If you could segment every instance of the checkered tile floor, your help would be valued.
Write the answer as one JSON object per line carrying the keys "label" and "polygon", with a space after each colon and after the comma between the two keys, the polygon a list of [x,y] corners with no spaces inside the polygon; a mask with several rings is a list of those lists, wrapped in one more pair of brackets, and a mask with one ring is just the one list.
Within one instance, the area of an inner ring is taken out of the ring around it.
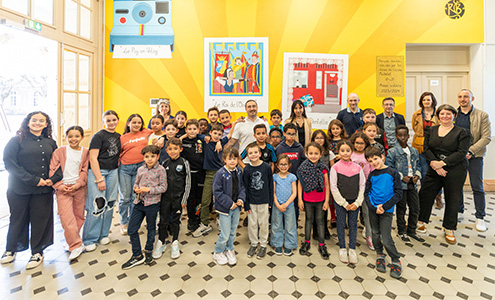
{"label": "checkered tile floor", "polygon": [[[76,262],[68,263],[68,253],[63,250],[63,231],[57,218],[55,228],[55,243],[45,251],[44,265],[28,272],[24,269],[31,252],[19,253],[14,263],[0,266],[0,299],[121,299],[129,297],[136,299],[350,299],[492,299],[495,292],[495,235],[493,211],[495,207],[495,194],[487,194],[487,232],[481,233],[474,230],[473,200],[470,194],[466,194],[466,215],[456,234],[459,243],[454,246],[446,244],[442,234],[440,220],[443,212],[436,208],[424,245],[415,242],[405,243],[395,238],[398,249],[402,255],[403,277],[400,281],[393,279],[387,274],[378,273],[374,268],[375,255],[367,246],[359,232],[358,245],[359,262],[356,266],[344,265],[338,259],[338,248],[335,230],[331,230],[333,237],[326,242],[331,255],[329,261],[322,260],[317,250],[317,244],[313,241],[310,256],[302,256],[297,253],[290,257],[275,255],[272,248],[264,259],[247,258],[246,253],[249,246],[247,230],[240,224],[235,244],[239,264],[233,267],[217,265],[212,259],[212,253],[218,232],[216,225],[209,235],[195,239],[188,233],[182,232],[180,238],[182,256],[176,260],[170,259],[170,248],[151,266],[142,265],[128,270],[122,270],[121,266],[130,256],[130,246],[128,238],[120,234],[117,213],[114,217],[115,222],[110,235],[112,242],[106,246],[98,246],[96,251],[82,254]],[[0,219],[0,250],[4,250],[8,219]],[[145,238],[143,226],[141,238]],[[300,220],[305,219],[302,213]]]}

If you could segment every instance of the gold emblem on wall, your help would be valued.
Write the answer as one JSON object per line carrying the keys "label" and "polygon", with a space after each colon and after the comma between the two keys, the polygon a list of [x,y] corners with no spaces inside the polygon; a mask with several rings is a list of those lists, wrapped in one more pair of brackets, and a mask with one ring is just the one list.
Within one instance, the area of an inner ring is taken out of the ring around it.
{"label": "gold emblem on wall", "polygon": [[445,12],[448,17],[452,19],[458,19],[462,17],[464,15],[465,11],[465,7],[463,3],[461,1],[457,0],[451,0],[446,3],[445,8]]}

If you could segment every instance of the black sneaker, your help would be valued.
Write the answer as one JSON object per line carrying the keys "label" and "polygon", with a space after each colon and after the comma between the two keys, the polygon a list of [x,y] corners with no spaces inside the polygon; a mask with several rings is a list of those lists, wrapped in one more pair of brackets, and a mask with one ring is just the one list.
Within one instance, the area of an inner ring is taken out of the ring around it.
{"label": "black sneaker", "polygon": [[301,244],[301,248],[299,249],[299,253],[302,255],[309,255],[310,243],[308,242],[304,242]]}
{"label": "black sneaker", "polygon": [[145,257],[142,255],[141,255],[137,257],[132,256],[130,260],[129,260],[125,263],[122,265],[122,269],[128,269],[133,268],[133,267],[144,263],[145,261]]}
{"label": "black sneaker", "polygon": [[326,245],[323,245],[319,246],[318,250],[321,256],[324,260],[328,260],[330,255],[329,254],[327,250]]}
{"label": "black sneaker", "polygon": [[275,247],[275,254],[278,255],[282,255],[283,253],[282,247]]}
{"label": "black sneaker", "polygon": [[250,258],[254,256],[255,256],[255,255],[257,251],[257,246],[251,246],[248,251],[247,254],[248,258]]}
{"label": "black sneaker", "polygon": [[381,254],[379,254],[376,260],[376,268],[378,272],[385,273],[386,271],[385,255]]}
{"label": "black sneaker", "polygon": [[325,240],[329,240],[331,237],[331,235],[328,229],[329,228],[326,228],[325,235]]}
{"label": "black sneaker", "polygon": [[331,222],[330,225],[332,229],[338,228],[337,227],[337,223],[335,222]]}
{"label": "black sneaker", "polygon": [[399,279],[402,277],[402,269],[400,261],[398,262],[392,262],[391,268],[390,271],[390,276],[394,278]]}
{"label": "black sneaker", "polygon": [[145,255],[145,259],[144,264],[149,265],[153,262],[152,251],[146,251],[145,249],[144,253]]}
{"label": "black sneaker", "polygon": [[242,223],[243,227],[247,227],[248,225],[248,218],[247,215],[243,221],[243,225]]}
{"label": "black sneaker", "polygon": [[260,247],[260,248],[257,254],[257,259],[261,259],[265,257],[267,248],[265,247]]}
{"label": "black sneaker", "polygon": [[410,242],[410,241],[409,237],[405,234],[400,234],[398,235],[400,239],[404,242]]}
{"label": "black sneaker", "polygon": [[425,242],[425,239],[416,234],[408,234],[409,237],[421,243]]}

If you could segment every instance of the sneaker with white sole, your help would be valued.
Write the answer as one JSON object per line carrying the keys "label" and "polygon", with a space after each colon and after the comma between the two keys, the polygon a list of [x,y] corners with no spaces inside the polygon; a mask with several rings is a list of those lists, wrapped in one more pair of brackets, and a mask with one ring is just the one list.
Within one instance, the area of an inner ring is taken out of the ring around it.
{"label": "sneaker with white sole", "polygon": [[26,266],[26,268],[27,270],[35,268],[39,266],[43,261],[43,254],[41,253],[37,253],[33,255],[32,255]]}
{"label": "sneaker with white sole", "polygon": [[416,232],[418,233],[425,234],[427,233],[426,224],[424,223],[419,223],[418,221]]}
{"label": "sneaker with white sole", "polygon": [[449,244],[456,244],[456,239],[454,234],[454,230],[452,230],[444,229],[445,239]]}
{"label": "sneaker with white sole", "polygon": [[366,237],[366,241],[368,246],[370,250],[374,251],[375,249],[373,245],[372,238],[370,235],[367,239]]}
{"label": "sneaker with white sole", "polygon": [[214,253],[213,255],[213,259],[220,265],[224,265],[228,263],[228,259],[224,253],[222,252],[220,253]]}
{"label": "sneaker with white sole", "polygon": [[90,252],[95,251],[97,246],[95,245],[97,244],[89,244],[91,245],[86,245],[85,248],[86,252]]}
{"label": "sneaker with white sole", "polygon": [[152,256],[154,259],[158,259],[162,256],[166,249],[166,242],[164,243],[162,243],[159,239],[156,244],[155,248],[152,254]]}
{"label": "sneaker with white sole", "polygon": [[5,264],[10,263],[14,261],[16,256],[16,252],[10,251],[5,251],[1,258],[1,264]]}
{"label": "sneaker with white sole", "polygon": [[199,237],[211,231],[212,229],[211,225],[205,225],[202,223],[200,223],[199,227],[192,233],[193,237]]}
{"label": "sneaker with white sole", "polygon": [[107,237],[103,237],[105,238],[100,239],[99,244],[104,245],[108,245],[110,243],[110,239]]}
{"label": "sneaker with white sole", "polygon": [[342,247],[339,251],[339,260],[343,263],[348,263],[348,254],[347,249],[343,248]]}
{"label": "sneaker with white sole", "polygon": [[122,269],[126,270],[142,264],[145,262],[145,258],[144,255],[141,254],[140,256],[136,257],[132,256],[127,262],[122,265]]}
{"label": "sneaker with white sole", "polygon": [[464,219],[464,213],[463,212],[459,212],[458,215],[458,222],[462,222]]}
{"label": "sneaker with white sole", "polygon": [[128,235],[128,224],[121,224],[120,226],[120,230],[121,234],[125,236],[126,235]]}
{"label": "sneaker with white sole", "polygon": [[237,263],[237,259],[234,250],[227,250],[225,253],[226,258],[227,256],[228,264],[231,265],[235,265]]}
{"label": "sneaker with white sole", "polygon": [[349,263],[353,264],[357,264],[358,262],[358,257],[356,252],[355,249],[349,249],[348,254]]}
{"label": "sneaker with white sole", "polygon": [[82,245],[77,248],[71,251],[71,252],[68,259],[71,261],[77,258],[81,255],[85,248],[84,245]]}
{"label": "sneaker with white sole", "polygon": [[180,253],[179,244],[178,240],[176,240],[172,243],[171,248],[171,257],[172,259],[176,259],[180,257]]}
{"label": "sneaker with white sole", "polygon": [[485,224],[484,219],[476,219],[475,228],[477,231],[482,232],[487,231],[487,228]]}

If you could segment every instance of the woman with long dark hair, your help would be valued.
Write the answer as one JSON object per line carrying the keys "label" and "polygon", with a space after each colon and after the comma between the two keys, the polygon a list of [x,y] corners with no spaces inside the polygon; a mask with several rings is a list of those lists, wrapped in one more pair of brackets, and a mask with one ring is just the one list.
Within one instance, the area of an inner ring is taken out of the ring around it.
{"label": "woman with long dark hair", "polygon": [[63,176],[62,172],[59,168],[50,178],[49,173],[50,161],[53,153],[57,147],[56,142],[52,138],[52,123],[50,117],[45,112],[38,111],[30,113],[26,116],[15,136],[9,141],[4,150],[4,162],[9,175],[7,195],[10,211],[10,220],[7,238],[6,250],[1,259],[2,264],[11,262],[15,259],[16,253],[31,248],[32,255],[25,268],[30,270],[40,265],[43,261],[43,250],[53,244],[53,190],[52,185],[61,180]]}
{"label": "woman with long dark hair", "polygon": [[291,107],[291,114],[289,118],[285,122],[285,124],[291,123],[296,125],[297,129],[296,132],[296,141],[300,143],[304,147],[310,142],[312,133],[312,127],[311,120],[307,116],[305,110],[304,103],[300,100],[295,100]]}

